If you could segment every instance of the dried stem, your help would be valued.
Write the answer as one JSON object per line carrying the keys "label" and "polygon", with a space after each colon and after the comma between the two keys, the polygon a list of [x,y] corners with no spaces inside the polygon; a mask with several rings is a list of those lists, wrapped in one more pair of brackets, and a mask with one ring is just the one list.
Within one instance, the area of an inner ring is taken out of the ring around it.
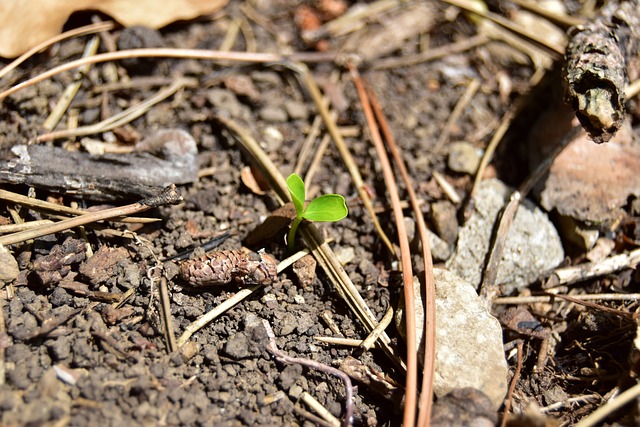
{"label": "dried stem", "polygon": [[[91,214],[92,213],[81,209],[73,208],[29,197],[23,195],[0,189],[0,200],[4,200],[24,206],[34,210],[41,211],[47,213],[51,212],[61,214],[74,215],[74,216]],[[132,223],[146,223],[157,222],[160,220],[156,218],[132,217],[115,217],[110,219],[115,222]]]}
{"label": "dried stem", "polygon": [[353,388],[349,376],[343,372],[337,369],[310,359],[306,359],[293,357],[287,355],[278,349],[275,339],[275,335],[267,320],[262,320],[263,325],[267,333],[269,340],[266,350],[275,356],[279,361],[286,363],[303,365],[313,369],[318,370],[337,377],[342,380],[345,386],[345,419],[342,425],[350,426],[353,412],[352,404],[353,396]]}
{"label": "dried stem", "polygon": [[505,427],[507,424],[509,412],[511,408],[512,402],[512,398],[515,388],[520,377],[521,372],[523,363],[523,349],[524,345],[522,340],[518,340],[517,345],[517,366],[513,377],[510,384],[505,402],[505,406],[501,423],[501,427]]}
{"label": "dried stem", "polygon": [[174,185],[165,189],[161,195],[128,205],[99,211],[57,222],[33,229],[7,235],[0,237],[0,244],[9,245],[59,232],[94,222],[109,219],[114,217],[125,216],[145,211],[151,208],[167,204],[174,204],[180,202],[182,199]]}
{"label": "dried stem", "polygon": [[141,58],[160,57],[184,59],[195,59],[217,61],[228,61],[250,63],[274,63],[292,61],[312,62],[321,61],[334,61],[334,53],[295,53],[287,55],[268,53],[222,52],[218,51],[191,49],[156,48],[140,49],[124,50],[96,55],[92,57],[75,60],[49,70],[0,93],[0,101],[8,96],[21,90],[26,87],[33,85],[63,72],[71,70],[84,65],[133,58]]}

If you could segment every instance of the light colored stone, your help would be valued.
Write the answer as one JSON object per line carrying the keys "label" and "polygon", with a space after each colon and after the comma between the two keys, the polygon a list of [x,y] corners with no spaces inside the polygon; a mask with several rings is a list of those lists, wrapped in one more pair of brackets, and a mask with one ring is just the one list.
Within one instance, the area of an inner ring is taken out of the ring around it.
{"label": "light colored stone", "polygon": [[[538,279],[541,275],[557,266],[562,262],[564,255],[563,248],[557,232],[547,215],[529,201],[524,200],[517,211],[506,240],[503,256],[498,268],[497,284],[505,286],[505,294],[509,294],[526,286]],[[499,212],[513,191],[496,178],[481,182],[475,198],[475,210],[459,232],[457,247],[453,255],[447,263],[447,268],[477,288],[481,282],[493,229]]]}
{"label": "light colored stone", "polygon": [[6,247],[0,244],[0,282],[7,283],[11,282],[17,278],[19,271],[19,267],[16,260]]}
{"label": "light colored stone", "polygon": [[457,388],[471,387],[481,390],[490,398],[496,409],[502,404],[508,388],[508,367],[503,348],[502,328],[497,319],[487,312],[482,301],[470,284],[448,271],[440,269],[434,269],[436,284],[436,358],[434,390],[438,398]]}
{"label": "light colored stone", "polygon": [[448,166],[452,171],[461,173],[472,174],[476,172],[482,156],[482,151],[466,141],[461,141],[449,144],[448,149],[449,154],[448,161]]}
{"label": "light colored stone", "polygon": [[[471,285],[449,271],[435,268],[434,272],[436,287],[436,358],[434,388],[435,396],[442,397],[455,389],[469,387],[478,389],[488,396],[496,409],[501,405],[507,390],[508,368],[503,349],[502,329],[497,319],[489,313]],[[423,339],[424,321],[424,309],[419,280],[415,277],[414,284],[416,327],[420,353],[419,360],[423,361],[424,347]],[[404,337],[403,300],[396,314],[396,326]]]}

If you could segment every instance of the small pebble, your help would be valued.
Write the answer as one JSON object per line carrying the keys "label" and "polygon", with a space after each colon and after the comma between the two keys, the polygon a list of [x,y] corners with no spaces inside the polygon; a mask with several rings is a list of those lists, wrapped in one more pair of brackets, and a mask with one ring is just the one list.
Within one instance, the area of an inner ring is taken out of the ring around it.
{"label": "small pebble", "polygon": [[448,166],[452,171],[461,173],[472,174],[476,172],[482,156],[482,150],[478,149],[468,142],[460,141],[462,142],[456,142],[449,145],[449,149]]}
{"label": "small pebble", "polygon": [[287,112],[283,108],[276,106],[267,106],[262,108],[259,113],[259,117],[263,120],[267,122],[275,123],[286,122],[288,118]]}

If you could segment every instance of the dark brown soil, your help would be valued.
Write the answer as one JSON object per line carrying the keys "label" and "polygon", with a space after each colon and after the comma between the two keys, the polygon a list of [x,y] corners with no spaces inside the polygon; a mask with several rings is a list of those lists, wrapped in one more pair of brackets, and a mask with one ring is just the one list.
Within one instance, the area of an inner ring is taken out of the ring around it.
{"label": "dark brown soil", "polygon": [[[292,171],[317,110],[291,70],[278,65],[219,65],[197,60],[149,59],[118,63],[118,72],[135,80],[144,77],[195,77],[199,85],[185,89],[115,133],[145,137],[160,129],[184,129],[197,140],[199,169],[210,171],[192,185],[181,186],[183,204],[151,210],[144,215],[163,219],[157,224],[130,227],[136,238],[114,237],[91,228],[64,232],[10,247],[22,270],[17,281],[0,289],[6,335],[0,329],[0,347],[5,347],[6,381],[0,385],[0,424],[5,425],[220,425],[313,425],[296,393],[306,390],[339,419],[344,413],[344,386],[337,378],[296,365],[285,366],[272,358],[252,325],[256,317],[269,321],[276,335],[278,347],[285,353],[330,365],[355,353],[364,364],[401,382],[405,381],[383,354],[375,349],[361,354],[347,347],[319,343],[313,337],[335,335],[323,317],[328,312],[346,338],[363,339],[367,334],[319,268],[311,284],[303,283],[290,269],[195,334],[181,351],[168,352],[159,309],[157,261],[199,246],[225,231],[232,232],[220,249],[241,249],[245,239],[278,205],[273,194],[256,195],[242,183],[241,169],[248,164],[238,145],[212,117],[221,115],[239,122],[257,139],[285,177]],[[434,170],[443,173],[462,195],[470,191],[472,177],[446,169],[446,146],[435,148],[436,141],[471,77],[481,80],[481,88],[452,128],[448,142],[466,140],[484,149],[496,125],[517,95],[529,89],[530,64],[493,63],[490,51],[483,47],[433,61],[385,70],[365,69],[361,71],[378,95],[403,153],[427,218],[432,219],[431,205],[446,198],[432,177]],[[530,401],[545,406],[577,395],[605,393],[624,382],[630,371],[627,361],[635,329],[615,318],[603,318],[575,308],[571,311],[535,313],[564,337],[542,372],[534,371],[540,340],[528,337],[524,369],[516,388],[514,407],[521,411]],[[350,215],[338,224],[321,224],[336,253],[353,251],[345,269],[379,320],[389,305],[396,306],[402,288],[390,258],[362,206],[337,150],[331,144],[310,187],[315,194],[336,193],[347,196]],[[65,72],[8,98],[0,112],[1,150],[26,143],[40,132],[51,107],[72,76]],[[314,77],[347,101],[337,120],[341,126],[355,126],[359,133],[346,139],[378,208],[388,204],[379,167],[349,75],[344,72],[336,84],[327,83],[339,67],[329,62],[311,66]],[[180,278],[175,261],[162,262],[169,285],[174,332],[178,337],[191,322],[239,290],[237,285],[193,289]],[[72,106],[78,114],[79,126],[97,122],[105,111],[114,114],[151,96],[156,89],[145,85],[106,93],[106,110],[99,88],[104,78],[101,64],[89,72]],[[283,43],[297,51],[307,50],[293,19],[298,2],[263,1],[258,11],[268,28],[248,19],[261,52],[278,51]],[[244,16],[233,1],[220,19],[176,24],[152,35],[167,47],[217,49],[232,18]],[[514,185],[527,174],[525,140],[541,108],[532,104],[525,118],[516,122],[489,172]],[[402,406],[361,385],[354,398],[356,425],[400,425]],[[60,43],[56,50],[29,59],[14,76],[19,81],[80,56],[86,39],[75,39]],[[463,15],[445,15],[446,6],[439,4],[429,43],[438,47],[473,35],[474,27]],[[630,271],[590,284],[589,293],[619,287],[630,293],[639,286]],[[602,402],[596,398],[580,406],[560,408],[552,414],[567,424],[592,411]],[[284,233],[251,250],[264,249],[280,261],[287,256]],[[87,208],[98,202],[64,196],[36,190],[37,198],[55,197],[66,205],[75,200]],[[119,296],[133,288],[133,294],[119,305],[103,298],[107,293]],[[112,31],[122,49],[133,34],[121,29]],[[391,236],[395,235],[391,216],[383,210],[379,218]],[[393,55],[413,54],[418,48],[417,38]],[[508,78],[514,91],[501,97],[499,83]],[[67,260],[55,270],[36,267],[52,260]],[[2,204],[1,221],[10,222],[12,205]],[[596,358],[603,374],[582,369]],[[394,346],[403,349],[402,339],[389,327]],[[40,213],[22,211],[26,220],[41,219]],[[87,241],[96,255],[88,260],[85,254]],[[637,217],[629,216],[625,231],[637,223]],[[249,85],[250,91],[239,90],[238,78]],[[521,337],[506,331],[505,343]],[[25,195],[25,187],[3,186]],[[246,49],[240,37],[233,50]],[[68,142],[69,149],[79,149],[77,142]]]}

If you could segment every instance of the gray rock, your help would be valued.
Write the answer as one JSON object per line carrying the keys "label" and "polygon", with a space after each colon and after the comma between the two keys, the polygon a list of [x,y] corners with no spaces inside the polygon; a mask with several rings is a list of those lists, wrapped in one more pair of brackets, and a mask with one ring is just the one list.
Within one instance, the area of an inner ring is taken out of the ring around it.
{"label": "gray rock", "polygon": [[[508,234],[502,259],[499,265],[497,277],[497,284],[505,286],[505,293],[509,294],[528,285],[538,279],[540,275],[554,268],[560,264],[564,256],[562,245],[557,232],[547,215],[526,199],[518,209]],[[481,183],[475,198],[475,210],[464,226],[460,229],[456,251],[447,264],[448,269],[476,287],[480,285],[496,217],[513,190],[498,180],[490,179]]]}
{"label": "gray rock", "polygon": [[[18,263],[10,252],[0,243],[0,282],[9,283],[17,278],[19,271]],[[2,287],[0,284],[0,288]]]}
{"label": "gray rock", "polygon": [[307,107],[305,103],[293,100],[286,100],[284,104],[287,113],[292,120],[305,120],[309,117],[309,112]]}
{"label": "gray rock", "polygon": [[461,173],[472,174],[476,172],[482,156],[482,151],[471,144],[464,141],[449,144],[448,149],[449,153],[448,160],[448,166],[452,171]]}
{"label": "gray rock", "polygon": [[457,210],[455,205],[448,201],[444,200],[431,204],[431,218],[435,227],[435,229],[439,236],[450,244],[454,244],[457,238],[459,225],[457,219]]}
{"label": "gray rock", "polygon": [[470,284],[448,271],[434,268],[436,284],[436,357],[434,390],[438,398],[458,388],[471,387],[480,390],[488,396],[496,410],[502,403],[508,389],[508,367],[503,348],[502,328],[498,320],[487,311],[482,301]]}
{"label": "gray rock", "polygon": [[[434,386],[434,393],[440,398],[457,389],[464,388],[471,388],[479,390],[489,398],[495,410],[500,406],[507,391],[508,368],[503,349],[502,329],[498,321],[486,309],[482,301],[470,284],[448,271],[435,268],[434,272],[436,287],[436,358]],[[414,284],[416,327],[420,353],[418,360],[423,361],[424,349],[424,309],[420,281],[415,277]],[[396,324],[402,336],[405,336],[403,306],[402,300],[396,315]]]}
{"label": "gray rock", "polygon": [[268,105],[259,110],[259,115],[261,119],[267,122],[275,123],[286,122],[288,119],[288,115],[284,108],[278,106]]}

